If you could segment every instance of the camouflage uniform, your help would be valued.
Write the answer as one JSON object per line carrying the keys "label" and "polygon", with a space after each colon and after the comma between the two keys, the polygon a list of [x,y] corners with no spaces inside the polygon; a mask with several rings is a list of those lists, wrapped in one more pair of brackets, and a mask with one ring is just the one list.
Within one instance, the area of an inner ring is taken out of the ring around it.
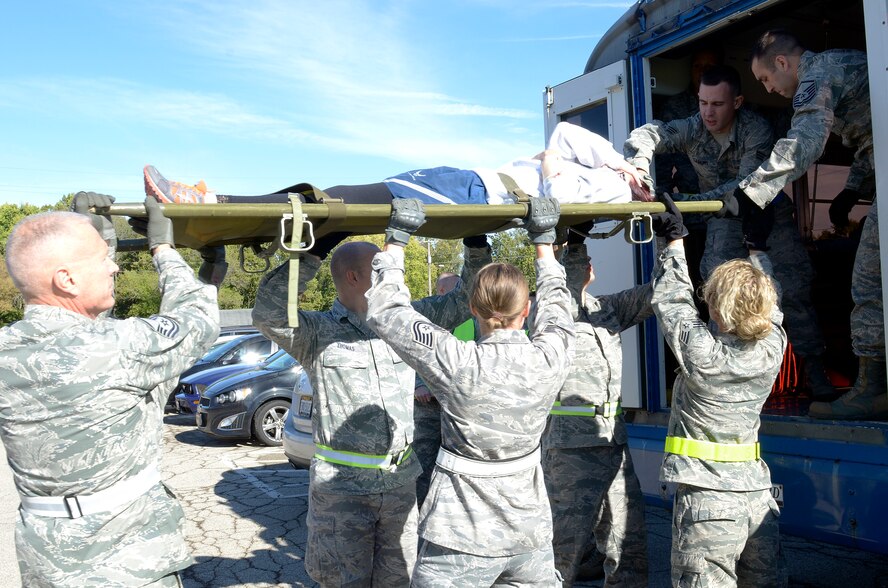
{"label": "camouflage uniform", "polygon": [[[648,586],[647,550],[643,497],[628,449],[625,422],[620,408],[622,365],[621,333],[651,316],[651,286],[647,284],[606,296],[582,295],[589,263],[585,244],[569,246],[562,261],[566,269],[576,333],[575,354],[564,386],[560,391],[543,437],[543,467],[552,510],[554,533],[553,546],[556,566],[563,576],[565,588],[572,585],[586,548],[594,536],[600,552],[605,554],[606,586]],[[597,407],[591,414],[582,413],[591,406]]]}
{"label": "camouflage uniform", "polygon": [[[368,293],[368,323],[413,367],[436,394],[442,409],[442,449],[420,517],[420,552],[412,584],[419,586],[488,586],[493,585],[558,586],[553,560],[551,518],[538,450],[549,410],[566,375],[574,338],[563,268],[552,260],[537,260],[537,311],[530,328],[531,338],[522,330],[499,329],[475,342],[464,342],[409,309],[409,293],[404,285],[402,265],[391,254],[380,253],[373,259],[374,285]],[[467,474],[445,469],[446,451],[490,474]],[[509,460],[528,464],[508,475],[493,471]]]}
{"label": "camouflage uniform", "polygon": [[[874,177],[874,162],[867,63],[865,54],[861,51],[836,49],[818,53],[806,52],[801,55],[798,70],[799,85],[792,101],[794,112],[790,129],[786,137],[777,141],[770,158],[740,183],[740,187],[756,203],[763,206],[772,200],[785,184],[798,178],[821,156],[830,131],[838,134],[846,146],[856,148],[855,161],[851,167],[845,188],[873,195]],[[852,296],[856,305],[851,315],[852,343],[857,356],[884,358],[884,326],[878,232],[876,202],[875,197],[857,251],[852,281]]]}
{"label": "camouflage uniform", "polygon": [[[22,320],[0,330],[0,429],[17,489],[22,497],[70,496],[95,494],[144,473],[160,469],[164,396],[160,385],[183,372],[208,350],[220,330],[215,288],[201,283],[176,251],[159,251],[154,257],[162,293],[160,314],[146,319],[89,318],[52,305],[28,305]],[[22,508],[16,524],[15,539],[23,586],[107,586],[178,585],[175,573],[192,563],[183,533],[184,513],[172,492],[159,481],[149,491],[116,508],[75,518],[40,516]]]}
{"label": "camouflage uniform", "polygon": [[[737,111],[728,147],[724,149],[703,124],[699,113],[689,118],[665,123],[656,121],[633,130],[624,146],[624,152],[630,162],[646,170],[654,153],[677,151],[688,153],[697,172],[702,192],[692,198],[696,200],[720,200],[734,192],[740,181],[758,167],[767,157],[774,143],[769,124],[758,115],[742,108]],[[774,256],[774,272],[783,289],[783,304],[787,330],[796,353],[803,357],[819,356],[824,352],[825,345],[811,299],[812,266],[795,222],[793,205],[786,195],[782,195],[775,202],[775,223],[767,244],[780,254]],[[700,273],[705,280],[719,264],[734,258],[746,258],[747,251],[743,244],[742,221],[736,218],[713,218],[708,219],[705,251],[700,264]],[[674,200],[686,199],[684,195]]]}
{"label": "camouflage uniform", "polygon": [[[424,472],[416,480],[417,503],[420,510],[428,492],[431,476],[441,443],[441,409],[437,399],[432,395],[427,403],[414,400],[414,440],[412,445]],[[460,340],[474,340],[476,330],[473,319],[469,319],[453,331]],[[426,385],[418,376],[415,381],[417,387]],[[461,338],[463,325],[467,325],[464,331],[466,338]]]}
{"label": "camouflage uniform", "polygon": [[[654,274],[653,306],[661,329],[680,366],[674,385],[667,439],[692,440],[706,445],[733,446],[758,442],[759,416],[781,364],[787,339],[780,325],[783,317],[776,305],[771,314],[773,329],[763,340],[743,341],[730,334],[713,334],[699,318],[682,248],[668,245],[660,254]],[[666,452],[659,480],[678,484],[673,510],[672,586],[698,585],[713,586],[785,586],[786,580],[777,525],[779,510],[770,493],[771,482],[769,468],[761,458],[730,461],[694,457],[678,452]],[[770,275],[770,262],[764,254],[752,256],[749,261]]]}
{"label": "camouflage uniform", "polygon": [[[299,328],[287,326],[288,262],[266,275],[260,284],[252,319],[261,331],[284,348],[304,366],[315,391],[312,418],[315,446],[370,456],[391,456],[392,464],[384,468],[367,468],[326,461],[317,452],[311,464],[306,569],[313,579],[324,586],[356,585],[406,586],[417,555],[415,480],[422,469],[412,449],[414,371],[383,341],[373,333],[365,321],[336,301],[328,312],[299,311]],[[444,327],[453,328],[468,317],[467,290],[475,271],[490,260],[490,248],[466,249],[463,285],[445,295],[426,298],[415,303],[417,310]],[[321,266],[315,256],[304,256],[300,263],[300,292]]]}

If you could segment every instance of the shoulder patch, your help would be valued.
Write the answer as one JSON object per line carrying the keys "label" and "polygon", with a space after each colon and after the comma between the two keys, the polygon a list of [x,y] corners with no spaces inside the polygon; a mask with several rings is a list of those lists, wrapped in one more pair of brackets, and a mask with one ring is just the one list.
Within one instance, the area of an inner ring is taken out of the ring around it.
{"label": "shoulder patch", "polygon": [[805,80],[801,82],[793,98],[793,108],[798,108],[807,104],[813,99],[817,92],[817,84],[816,80]]}
{"label": "shoulder patch", "polygon": [[680,340],[682,344],[687,345],[690,339],[691,332],[698,329],[705,329],[707,328],[704,322],[698,318],[691,321],[682,323],[680,330]]}
{"label": "shoulder patch", "polygon": [[412,326],[413,340],[420,345],[431,349],[434,341],[434,334],[437,329],[431,322],[415,322]]}
{"label": "shoulder patch", "polygon": [[180,329],[180,325],[174,320],[168,317],[159,315],[154,315],[148,318],[143,318],[139,317],[139,319],[149,325],[150,328],[163,336],[172,339],[177,335]]}

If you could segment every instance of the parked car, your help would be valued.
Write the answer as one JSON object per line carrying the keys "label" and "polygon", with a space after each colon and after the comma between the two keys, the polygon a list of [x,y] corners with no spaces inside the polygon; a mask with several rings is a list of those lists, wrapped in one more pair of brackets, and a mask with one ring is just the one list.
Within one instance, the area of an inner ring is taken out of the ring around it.
{"label": "parked car", "polygon": [[[246,368],[265,359],[278,350],[278,345],[259,333],[243,335],[223,343],[214,345],[207,353],[187,370],[180,375],[179,381],[199,372],[216,367],[239,364]],[[178,384],[169,391],[165,408],[166,412],[178,412],[175,396],[178,392]]]}
{"label": "parked car", "polygon": [[259,333],[243,335],[214,347],[180,376],[180,379],[204,370],[226,365],[237,364],[254,364],[265,359],[278,350],[278,345]]}
{"label": "parked car", "polygon": [[[246,363],[233,364],[207,369],[182,378],[174,390],[176,408],[179,414],[196,414],[201,393],[212,384],[219,380],[232,375],[253,369],[264,362]],[[267,363],[284,351],[280,350],[265,360]]]}
{"label": "parked car", "polygon": [[284,352],[275,356],[274,361],[263,363],[251,370],[229,376],[212,384],[202,393],[196,416],[196,423],[200,430],[216,437],[234,439],[247,439],[254,437],[260,442],[270,446],[278,446],[282,444],[283,428],[289,412],[293,388],[303,371],[297,361]]}
{"label": "parked car", "polygon": [[258,329],[251,326],[239,326],[235,327],[222,327],[214,345],[216,345],[224,343],[248,334],[254,334],[258,333]]}
{"label": "parked car", "polygon": [[283,433],[283,447],[285,455],[293,466],[299,469],[309,467],[311,459],[315,452],[311,418],[313,403],[313,391],[308,378],[304,371],[292,390],[291,408],[289,416],[286,420]]}

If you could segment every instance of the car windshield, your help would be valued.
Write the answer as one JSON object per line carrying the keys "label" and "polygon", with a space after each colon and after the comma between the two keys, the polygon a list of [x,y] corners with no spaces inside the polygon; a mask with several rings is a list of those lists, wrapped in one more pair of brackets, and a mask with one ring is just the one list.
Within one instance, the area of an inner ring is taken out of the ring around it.
{"label": "car windshield", "polygon": [[237,338],[219,345],[218,347],[214,347],[202,357],[202,361],[211,362],[216,361],[224,355],[230,350],[238,345],[242,340],[242,338]]}
{"label": "car windshield", "polygon": [[285,350],[279,350],[267,359],[263,364],[264,368],[270,370],[282,370],[291,367],[297,363],[295,359],[290,356]]}

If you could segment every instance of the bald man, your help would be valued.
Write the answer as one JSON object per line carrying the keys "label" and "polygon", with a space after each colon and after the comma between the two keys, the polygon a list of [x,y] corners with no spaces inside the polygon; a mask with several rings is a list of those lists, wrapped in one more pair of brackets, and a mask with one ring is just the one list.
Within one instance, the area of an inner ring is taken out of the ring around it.
{"label": "bald man", "polygon": [[[15,226],[6,243],[5,265],[26,304],[23,319],[0,330],[0,432],[21,501],[20,516],[16,518],[15,541],[23,586],[179,586],[178,571],[192,563],[183,533],[184,514],[177,500],[159,479],[164,396],[159,385],[179,375],[207,351],[219,333],[219,317],[215,287],[201,284],[173,246],[172,226],[152,200],[146,229],[162,296],[159,315],[121,320],[105,317],[114,304],[114,275],[119,271],[108,251],[115,240],[110,217],[53,211],[27,217]],[[80,192],[74,197],[75,210],[86,211],[89,206],[107,207],[114,199],[100,194]]]}
{"label": "bald man", "polygon": [[[310,468],[308,527],[305,567],[309,575],[322,586],[408,586],[417,554],[417,531],[416,480],[422,469],[412,446],[414,372],[365,322],[372,258],[380,249],[368,242],[348,242],[334,250],[329,267],[338,296],[329,312],[299,310],[297,329],[288,326],[287,301],[289,262],[270,272],[260,284],[253,313],[253,324],[300,362],[308,374],[314,390],[312,421],[316,450]],[[475,272],[490,261],[491,252],[484,239],[482,247],[467,246],[461,284],[444,296],[433,296],[414,302],[413,307],[437,324],[449,330],[469,318],[468,291]],[[299,291],[319,270],[321,257],[305,252],[300,259]],[[410,335],[420,340],[428,334],[416,331]],[[312,250],[322,256],[327,252]]]}

